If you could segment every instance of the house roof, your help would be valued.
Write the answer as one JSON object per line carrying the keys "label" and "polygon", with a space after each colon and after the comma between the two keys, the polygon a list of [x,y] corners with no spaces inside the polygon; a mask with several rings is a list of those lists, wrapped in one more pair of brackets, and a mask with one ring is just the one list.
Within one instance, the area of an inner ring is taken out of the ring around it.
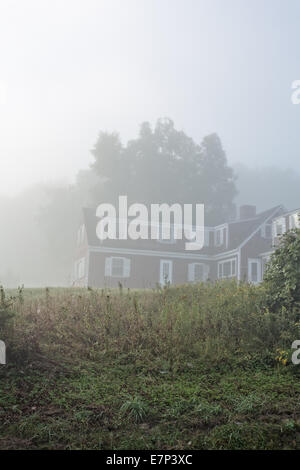
{"label": "house roof", "polygon": [[283,206],[276,206],[272,208],[258,214],[254,218],[245,220],[240,220],[233,222],[229,223],[229,245],[228,250],[232,249],[237,248],[250,236],[263,224],[283,212]]}
{"label": "house roof", "polygon": [[300,214],[300,208],[296,209],[290,211],[286,211],[279,215],[274,218],[274,220],[275,220],[281,217],[288,216],[294,214],[298,214],[296,213]]}
{"label": "house roof", "polygon": [[[284,213],[284,210],[282,206],[276,206],[258,214],[253,218],[241,220],[231,221],[226,224],[228,227],[228,239],[229,241],[227,249],[223,246],[217,247],[205,247],[201,250],[201,254],[205,255],[206,254],[211,256],[220,254],[223,252],[231,251],[237,249],[251,237],[260,227],[264,223]],[[96,216],[96,208],[83,208],[83,222],[86,228],[88,246],[99,246],[101,243],[96,234],[96,227],[99,220]],[[137,247],[139,241],[125,240],[121,240],[111,241],[110,239],[109,244],[113,243],[119,246],[127,247],[129,245]],[[162,245],[163,251],[172,251],[179,249],[172,245]],[[145,248],[145,240],[143,240],[143,248]],[[156,241],[151,241],[152,243],[156,243]],[[200,252],[196,251],[195,254]],[[180,249],[182,252],[182,247]]]}

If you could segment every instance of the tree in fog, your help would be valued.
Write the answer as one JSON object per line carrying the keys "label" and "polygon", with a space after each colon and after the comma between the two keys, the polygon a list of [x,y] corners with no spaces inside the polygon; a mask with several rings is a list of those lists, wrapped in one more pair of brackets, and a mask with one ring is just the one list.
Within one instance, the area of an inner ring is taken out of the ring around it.
{"label": "tree in fog", "polygon": [[246,204],[253,204],[257,206],[258,210],[265,210],[271,207],[282,204],[288,209],[292,210],[298,208],[300,204],[300,174],[293,169],[283,169],[275,167],[265,167],[251,168],[243,164],[237,164],[233,167],[237,175],[237,187],[238,191],[237,202],[239,205]]}
{"label": "tree in fog", "polygon": [[226,156],[219,138],[216,133],[205,137],[201,145],[197,144],[183,132],[175,129],[173,121],[169,119],[159,119],[153,130],[148,122],[142,124],[137,138],[128,142],[126,146],[122,145],[117,134],[100,133],[92,153],[94,157],[92,168],[98,176],[102,178],[102,185],[98,188],[94,188],[93,195],[96,204],[104,200],[115,202],[120,194],[126,194],[130,201],[148,204],[165,202],[170,203],[204,203],[206,208],[206,222],[211,223],[220,223],[232,215],[234,211],[234,205],[233,201],[236,194],[235,181],[233,170],[228,166]]}

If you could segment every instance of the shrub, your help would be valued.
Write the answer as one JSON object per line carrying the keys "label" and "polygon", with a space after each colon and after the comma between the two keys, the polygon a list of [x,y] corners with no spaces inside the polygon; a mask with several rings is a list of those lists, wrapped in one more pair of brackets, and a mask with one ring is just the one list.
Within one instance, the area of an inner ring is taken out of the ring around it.
{"label": "shrub", "polygon": [[295,229],[288,232],[281,236],[279,246],[273,254],[268,264],[264,280],[264,284],[266,288],[267,296],[267,303],[270,309],[279,310],[283,307],[291,309],[300,307],[300,229]]}

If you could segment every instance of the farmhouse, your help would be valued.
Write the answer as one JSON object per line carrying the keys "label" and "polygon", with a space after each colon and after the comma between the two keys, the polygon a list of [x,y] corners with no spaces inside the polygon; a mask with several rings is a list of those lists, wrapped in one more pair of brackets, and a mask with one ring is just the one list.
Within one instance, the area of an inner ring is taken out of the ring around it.
{"label": "farmhouse", "polygon": [[238,218],[213,227],[205,226],[204,231],[204,247],[198,251],[185,251],[185,240],[176,240],[174,236],[167,240],[160,239],[156,240],[99,240],[96,234],[96,228],[98,221],[95,209],[87,208],[83,209],[81,222],[79,227],[73,277],[72,281],[74,286],[107,287],[117,287],[121,283],[123,287],[138,288],[150,288],[167,283],[174,284],[231,278],[257,283],[261,282],[266,263],[280,234],[289,229],[298,226],[298,211],[286,212],[282,206],[277,206],[257,214],[255,206],[245,205],[240,207]]}

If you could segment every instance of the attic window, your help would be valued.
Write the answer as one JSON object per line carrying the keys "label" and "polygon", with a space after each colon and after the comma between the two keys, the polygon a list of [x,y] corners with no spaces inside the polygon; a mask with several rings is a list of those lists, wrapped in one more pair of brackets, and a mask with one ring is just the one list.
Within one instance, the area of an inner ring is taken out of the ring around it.
{"label": "attic window", "polygon": [[272,225],[270,224],[266,224],[262,226],[261,233],[262,238],[264,238],[268,239],[272,238]]}
{"label": "attic window", "polygon": [[281,218],[275,221],[274,228],[274,233],[275,237],[279,237],[280,236],[284,233],[285,233],[286,229],[286,222],[284,217],[281,217]]}
{"label": "attic window", "polygon": [[227,231],[226,227],[221,228],[215,230],[215,246],[218,246],[227,245]]}
{"label": "attic window", "polygon": [[300,228],[299,214],[298,213],[294,213],[289,216],[289,229],[291,229],[291,230],[296,228]]}
{"label": "attic window", "polygon": [[217,231],[216,229],[215,236],[215,245],[217,246],[221,246],[223,243],[223,231],[222,229],[218,229]]}

